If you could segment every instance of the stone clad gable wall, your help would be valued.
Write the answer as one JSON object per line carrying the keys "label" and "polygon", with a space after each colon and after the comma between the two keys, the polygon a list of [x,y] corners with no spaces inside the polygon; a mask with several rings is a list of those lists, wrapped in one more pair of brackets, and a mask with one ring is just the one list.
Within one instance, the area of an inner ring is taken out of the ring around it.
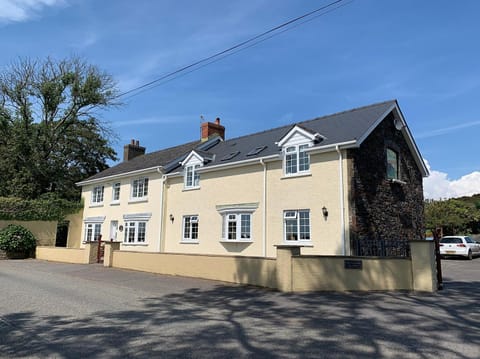
{"label": "stone clad gable wall", "polygon": [[[399,240],[415,240],[422,239],[424,234],[423,207],[423,185],[421,173],[401,132],[394,127],[393,114],[389,114],[370,135],[358,149],[350,150],[348,156],[350,163],[349,169],[351,189],[349,194],[350,210],[351,239],[379,239],[388,241]],[[406,183],[393,183],[387,180],[386,171],[387,164],[386,155],[386,147],[391,147],[400,154],[400,179]]]}

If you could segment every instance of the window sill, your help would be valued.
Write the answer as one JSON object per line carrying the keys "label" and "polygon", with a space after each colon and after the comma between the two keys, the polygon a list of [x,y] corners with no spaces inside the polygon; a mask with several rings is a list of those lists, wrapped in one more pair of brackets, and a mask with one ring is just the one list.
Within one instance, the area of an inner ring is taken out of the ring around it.
{"label": "window sill", "polygon": [[120,201],[112,201],[110,204],[110,206],[115,206],[120,205]]}
{"label": "window sill", "polygon": [[294,178],[304,177],[308,177],[312,176],[311,172],[306,172],[308,173],[301,173],[286,175],[284,174],[281,178],[282,180]]}
{"label": "window sill", "polygon": [[406,182],[398,179],[388,179],[387,181],[391,183],[404,185],[408,184]]}
{"label": "window sill", "polygon": [[148,243],[129,243],[121,242],[123,246],[148,246]]}
{"label": "window sill", "polygon": [[253,243],[253,240],[249,239],[233,240],[229,240],[223,239],[219,241],[221,242],[219,243],[231,243],[235,244],[248,243]]}
{"label": "window sill", "polygon": [[283,241],[283,245],[293,246],[312,247],[314,246],[310,240],[307,241],[305,240],[293,240],[289,241],[285,240]]}
{"label": "window sill", "polygon": [[102,203],[97,203],[91,204],[90,203],[89,208],[102,207],[104,206],[103,201]]}
{"label": "window sill", "polygon": [[183,192],[193,191],[198,190],[200,190],[200,186],[195,186],[197,187],[185,187],[183,188]]}
{"label": "window sill", "polygon": [[179,242],[182,244],[197,244],[201,243],[197,240],[183,240]]}
{"label": "window sill", "polygon": [[144,198],[135,199],[131,199],[127,202],[130,204],[135,203],[143,203],[148,202],[148,198],[144,197]]}

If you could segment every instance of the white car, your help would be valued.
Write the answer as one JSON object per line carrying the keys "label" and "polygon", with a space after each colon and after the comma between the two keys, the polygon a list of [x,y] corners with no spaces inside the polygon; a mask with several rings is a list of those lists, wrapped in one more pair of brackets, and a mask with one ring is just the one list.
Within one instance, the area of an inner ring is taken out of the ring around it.
{"label": "white car", "polygon": [[468,236],[446,236],[441,238],[439,242],[440,248],[440,254],[442,257],[447,256],[463,256],[471,260],[473,256],[480,255],[480,244],[474,241]]}

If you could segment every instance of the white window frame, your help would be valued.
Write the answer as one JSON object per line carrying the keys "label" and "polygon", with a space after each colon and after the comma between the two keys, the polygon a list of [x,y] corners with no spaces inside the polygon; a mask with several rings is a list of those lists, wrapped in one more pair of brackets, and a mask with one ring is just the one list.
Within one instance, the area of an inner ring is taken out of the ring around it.
{"label": "white window frame", "polygon": [[112,203],[119,203],[120,201],[121,187],[121,183],[119,182],[117,182],[112,185]]}
{"label": "white window frame", "polygon": [[84,242],[85,243],[91,242],[95,241],[99,234],[100,236],[101,234],[101,230],[102,224],[100,223],[85,223]]}
{"label": "white window frame", "polygon": [[[285,210],[283,213],[284,243],[295,243],[304,242],[311,243],[311,226],[310,209],[298,209],[296,210]],[[296,236],[295,239],[291,239],[287,238],[288,234],[287,233],[287,221],[295,221],[296,229],[294,235]],[[306,218],[301,215],[306,213],[308,214],[308,232],[302,231],[302,221]],[[301,238],[303,233],[308,233],[308,238]]]}
{"label": "white window frame", "polygon": [[[253,242],[252,233],[252,212],[243,212],[245,211],[235,212],[230,211],[222,213],[222,241],[229,242]],[[248,218],[248,232],[244,231],[244,226],[246,222]],[[231,227],[230,224],[235,225],[235,232],[230,231]]]}
{"label": "white window frame", "polygon": [[91,204],[94,205],[102,205],[104,200],[104,187],[103,185],[99,185],[94,187],[93,186],[91,193]]}
{"label": "white window frame", "polygon": [[148,177],[143,177],[135,179],[134,179],[131,184],[131,200],[134,201],[148,200],[149,179]]}
{"label": "white window frame", "polygon": [[[124,232],[123,245],[139,245],[144,246],[148,245],[147,238],[148,222],[151,217],[152,213],[136,213],[134,214],[127,214],[123,215],[124,225]],[[129,241],[130,237],[130,234],[133,230],[133,234],[132,241]],[[143,232],[143,235],[139,235]]]}
{"label": "white window frame", "polygon": [[[293,176],[310,173],[310,155],[306,150],[311,146],[307,143],[308,144],[298,144],[286,145],[284,148],[284,172],[285,176]],[[304,158],[306,158],[306,168],[300,169],[301,165],[300,161]],[[291,166],[287,166],[290,160],[295,162],[294,167],[290,169]]]}
{"label": "white window frame", "polygon": [[[131,220],[124,223],[124,239],[123,243],[129,245],[143,244],[142,245],[146,244],[147,221],[135,221]],[[131,239],[130,241],[130,234],[134,234],[133,235]]]}
{"label": "white window frame", "polygon": [[201,167],[200,164],[191,164],[193,165],[189,165],[185,166],[184,173],[184,188],[187,189],[199,188],[200,186],[200,175],[197,170]]}
{"label": "white window frame", "polygon": [[[199,241],[199,219],[198,215],[185,215],[187,216],[183,216],[182,231],[182,242],[194,243],[198,243]],[[196,227],[196,230],[193,228]]]}
{"label": "white window frame", "polygon": [[97,216],[93,217],[88,217],[84,218],[84,228],[83,243],[94,241],[98,236],[99,235],[101,235],[102,228],[102,224],[103,224],[105,220],[105,216]]}

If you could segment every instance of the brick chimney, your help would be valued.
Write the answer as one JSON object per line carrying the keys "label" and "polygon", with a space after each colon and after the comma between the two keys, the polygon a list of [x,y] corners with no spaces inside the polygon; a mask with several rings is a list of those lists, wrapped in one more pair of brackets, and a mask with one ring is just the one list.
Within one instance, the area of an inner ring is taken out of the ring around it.
{"label": "brick chimney", "polygon": [[220,118],[216,118],[215,122],[214,123],[210,122],[205,122],[201,124],[201,141],[203,142],[208,140],[214,136],[215,135],[219,135],[224,141],[225,137],[225,127],[221,125],[220,124]]}
{"label": "brick chimney", "polygon": [[132,139],[130,143],[124,146],[124,152],[123,161],[125,162],[130,160],[138,156],[143,155],[145,154],[146,148],[139,145],[139,141],[137,140]]}

